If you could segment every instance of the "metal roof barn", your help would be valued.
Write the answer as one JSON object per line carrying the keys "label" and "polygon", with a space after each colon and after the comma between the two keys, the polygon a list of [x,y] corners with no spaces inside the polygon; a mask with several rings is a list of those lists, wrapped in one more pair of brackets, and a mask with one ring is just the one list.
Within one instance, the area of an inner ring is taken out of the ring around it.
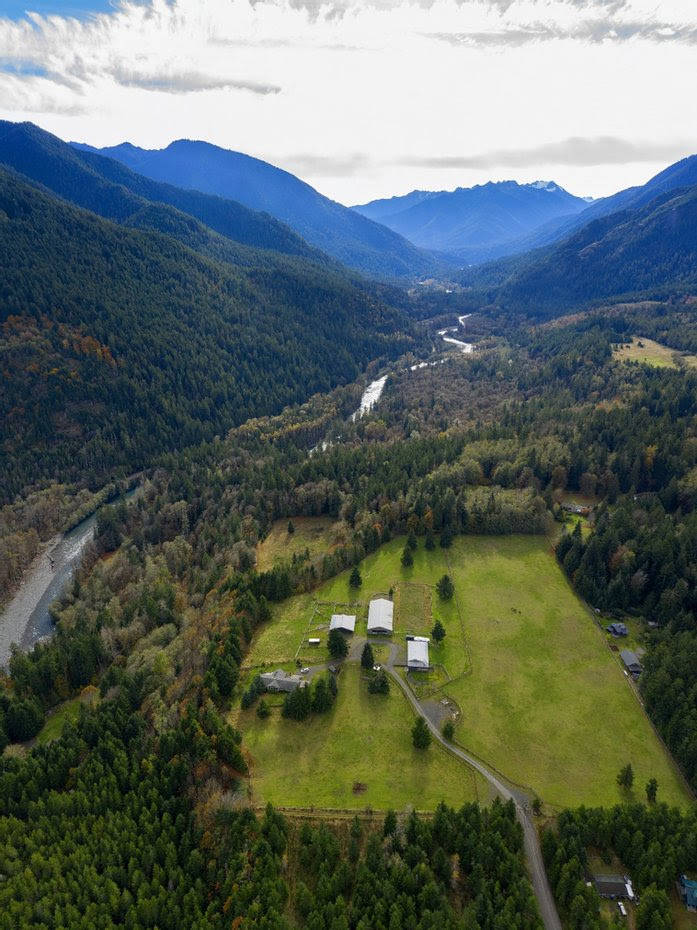
{"label": "metal roof barn", "polygon": [[370,601],[367,628],[368,633],[380,633],[389,634],[393,632],[393,612],[394,606],[392,601],[386,598],[375,598]]}
{"label": "metal roof barn", "polygon": [[334,630],[337,629],[344,632],[351,633],[355,633],[356,615],[333,614],[331,618],[330,623],[330,630]]}

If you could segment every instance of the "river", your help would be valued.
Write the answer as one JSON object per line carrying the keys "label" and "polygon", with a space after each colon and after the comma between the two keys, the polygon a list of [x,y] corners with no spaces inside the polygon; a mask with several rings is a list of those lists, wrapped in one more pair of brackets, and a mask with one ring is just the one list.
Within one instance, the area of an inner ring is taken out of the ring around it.
{"label": "river", "polygon": [[[12,643],[17,643],[23,651],[28,651],[37,643],[51,636],[54,626],[49,610],[50,605],[64,590],[71,581],[78,566],[86,546],[94,537],[97,518],[96,512],[62,536],[56,536],[45,545],[26,571],[19,588],[12,599],[0,612],[0,667],[6,667],[10,657]],[[124,494],[121,500],[130,500],[135,496],[139,487]]]}

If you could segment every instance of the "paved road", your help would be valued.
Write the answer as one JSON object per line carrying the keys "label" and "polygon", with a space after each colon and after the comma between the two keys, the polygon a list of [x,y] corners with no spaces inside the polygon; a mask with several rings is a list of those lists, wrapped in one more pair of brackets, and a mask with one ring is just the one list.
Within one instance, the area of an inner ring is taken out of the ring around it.
{"label": "paved road", "polygon": [[482,763],[463,750],[444,739],[440,731],[427,716],[418,700],[407,684],[389,663],[385,667],[395,682],[399,685],[415,711],[424,718],[433,736],[451,753],[477,770],[492,786],[504,800],[512,800],[516,809],[516,814],[524,832],[524,846],[533,887],[542,919],[546,930],[563,930],[548,881],[542,857],[537,831],[529,812],[526,800],[506,785]]}

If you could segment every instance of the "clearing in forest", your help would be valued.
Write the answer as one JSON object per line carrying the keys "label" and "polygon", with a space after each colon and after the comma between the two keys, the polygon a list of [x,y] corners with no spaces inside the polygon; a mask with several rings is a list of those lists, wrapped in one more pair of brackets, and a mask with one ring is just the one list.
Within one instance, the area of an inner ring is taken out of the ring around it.
{"label": "clearing in forest", "polygon": [[[332,550],[341,539],[341,526],[327,517],[296,517],[289,521],[288,519],[276,521],[267,537],[256,547],[257,565],[258,571],[268,571],[277,563],[290,561],[294,555],[300,556],[308,549],[311,560]],[[294,530],[291,534],[288,531],[290,521]]]}
{"label": "clearing in forest", "polygon": [[[610,805],[629,798],[615,783],[619,768],[631,761],[636,776],[632,800],[644,801],[644,786],[652,776],[659,781],[659,800],[684,806],[689,797],[671,761],[654,732],[631,685],[588,608],[575,596],[555,559],[547,538],[528,536],[484,537],[457,537],[451,549],[427,552],[421,539],[411,568],[404,569],[399,560],[405,540],[397,538],[366,558],[360,566],[363,583],[357,596],[365,606],[372,594],[402,587],[404,582],[434,586],[445,571],[455,583],[455,599],[443,602],[431,587],[433,621],[440,619],[447,632],[442,646],[431,645],[431,661],[445,666],[450,680],[439,693],[453,697],[461,711],[456,726],[457,741],[513,781],[527,787],[551,806]],[[340,700],[329,721],[319,716],[304,724],[291,724],[275,716],[260,722],[253,713],[243,726],[253,755],[252,781],[274,786],[268,797],[280,804],[302,803],[334,806],[345,785],[342,769],[348,758],[333,736],[369,762],[380,799],[361,802],[397,806],[409,791],[397,791],[390,803],[396,745],[404,749],[402,778],[411,779],[413,762],[409,730],[414,716],[394,687],[387,710],[376,711],[367,694],[342,705],[341,690],[348,678],[340,682]],[[355,596],[345,571],[308,595],[300,595],[274,607],[273,619],[256,634],[248,659],[250,666],[271,659],[292,658],[312,615],[314,601],[345,603]],[[283,747],[292,732],[291,750],[298,753],[298,773],[290,772],[292,756]],[[384,726],[392,741],[388,752],[374,732]],[[327,661],[325,637],[314,662]],[[393,640],[401,649],[406,630],[396,629]],[[353,781],[370,781],[352,771]],[[315,802],[309,786],[318,782]],[[443,797],[453,803],[452,795],[445,787]],[[307,788],[305,801],[297,800]]]}
{"label": "clearing in forest", "polygon": [[655,367],[676,367],[681,363],[689,367],[697,367],[697,356],[686,354],[647,338],[634,336],[630,344],[622,344],[615,348],[614,353],[615,358],[622,361],[630,361],[642,363]]}

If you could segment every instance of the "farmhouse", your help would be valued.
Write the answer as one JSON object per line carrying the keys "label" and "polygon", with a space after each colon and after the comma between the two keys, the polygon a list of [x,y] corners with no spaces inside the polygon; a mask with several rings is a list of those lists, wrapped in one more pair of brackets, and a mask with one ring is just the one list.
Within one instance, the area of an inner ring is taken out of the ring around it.
{"label": "farmhouse", "polygon": [[428,647],[429,640],[427,637],[415,636],[407,636],[407,668],[417,670],[426,670],[430,669]]}
{"label": "farmhouse", "polygon": [[679,884],[679,891],[684,904],[690,910],[697,910],[697,881],[688,878],[682,874]]}
{"label": "farmhouse", "polygon": [[356,615],[333,614],[331,618],[330,623],[330,630],[334,630],[336,629],[346,633],[355,633]]}
{"label": "farmhouse", "polygon": [[387,598],[375,598],[370,601],[367,628],[367,633],[384,634],[390,635],[393,631],[393,602]]}
{"label": "farmhouse", "polygon": [[307,686],[307,682],[297,675],[290,675],[281,669],[275,671],[261,674],[260,678],[267,692],[273,693],[286,692],[293,692],[299,688]]}
{"label": "farmhouse", "polygon": [[615,622],[606,627],[607,632],[617,637],[624,636],[628,636],[628,629],[625,623],[621,622]]}
{"label": "farmhouse", "polygon": [[620,651],[620,656],[625,667],[630,674],[635,678],[639,676],[642,670],[642,667],[637,656],[633,651],[626,649]]}
{"label": "farmhouse", "polygon": [[631,879],[627,876],[615,875],[596,875],[593,879],[593,884],[599,896],[603,898],[615,900],[623,899],[634,900],[634,895]]}

